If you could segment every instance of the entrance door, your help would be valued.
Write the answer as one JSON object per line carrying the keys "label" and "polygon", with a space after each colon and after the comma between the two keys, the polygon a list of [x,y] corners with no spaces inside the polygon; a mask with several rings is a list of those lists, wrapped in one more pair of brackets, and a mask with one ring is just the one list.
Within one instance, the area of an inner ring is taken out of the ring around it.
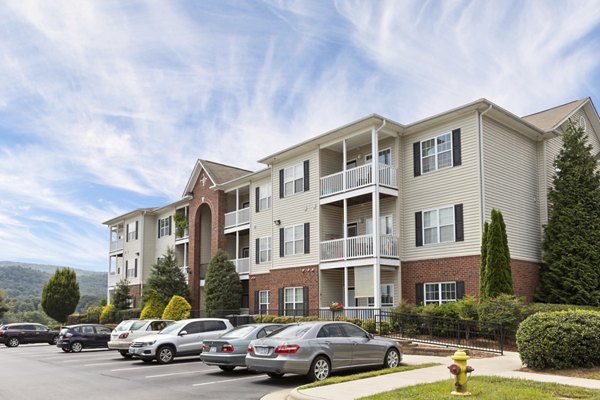
{"label": "entrance door", "polygon": [[351,223],[347,225],[347,237],[353,237],[358,236],[358,234],[357,223]]}

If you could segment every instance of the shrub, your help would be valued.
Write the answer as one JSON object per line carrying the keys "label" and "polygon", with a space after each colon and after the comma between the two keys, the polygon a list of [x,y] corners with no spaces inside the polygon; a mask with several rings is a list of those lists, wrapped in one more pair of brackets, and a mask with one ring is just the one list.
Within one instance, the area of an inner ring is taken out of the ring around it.
{"label": "shrub", "polygon": [[502,294],[494,298],[487,299],[480,304],[478,309],[479,321],[500,324],[502,324],[506,335],[514,335],[519,324],[527,314],[527,308],[524,299],[513,295]]}
{"label": "shrub", "polygon": [[538,369],[549,368],[563,369],[567,368],[600,366],[600,311],[576,311],[542,312],[530,316],[520,324],[517,333],[517,344],[522,362],[529,367]]}
{"label": "shrub", "polygon": [[473,296],[465,296],[465,297],[457,301],[456,304],[459,318],[465,320],[478,320],[478,303],[477,299]]}
{"label": "shrub", "polygon": [[412,313],[416,310],[415,309],[417,306],[411,303],[408,303],[405,299],[401,299],[400,304],[391,309],[392,314],[393,313]]}
{"label": "shrub", "polygon": [[377,333],[376,328],[376,324],[374,319],[370,319],[362,321],[362,328],[368,332],[371,333]]}
{"label": "shrub", "polygon": [[150,295],[145,303],[140,315],[141,320],[142,319],[157,318],[161,318],[164,312],[165,308],[165,304],[163,304],[161,300],[158,296]]}
{"label": "shrub", "polygon": [[141,310],[138,308],[134,308],[136,309],[130,309],[118,310],[116,314],[116,318],[118,320],[114,322],[120,321],[134,319],[140,318],[140,314]]}
{"label": "shrub", "polygon": [[101,324],[114,323],[115,311],[114,305],[112,304],[108,304],[103,307],[99,320]]}
{"label": "shrub", "polygon": [[390,322],[386,321],[381,321],[380,325],[380,329],[379,334],[381,335],[385,335],[389,334],[392,330],[392,326]]}
{"label": "shrub", "polygon": [[74,313],[67,316],[67,320],[65,324],[70,325],[89,322],[87,320],[87,314],[83,313]]}
{"label": "shrub", "polygon": [[598,308],[593,306],[576,305],[566,304],[557,304],[537,303],[533,303],[529,305],[529,311],[531,315],[537,312],[567,311],[570,310],[598,310]]}
{"label": "shrub", "polygon": [[86,319],[88,323],[99,323],[100,321],[100,316],[102,312],[103,308],[102,306],[91,306],[86,309],[87,314],[87,318]]}
{"label": "shrub", "polygon": [[274,321],[275,316],[267,314],[257,314],[253,316],[254,321],[257,323],[273,323]]}
{"label": "shrub", "polygon": [[163,313],[162,319],[175,320],[180,320],[189,318],[191,309],[191,305],[181,296],[176,295],[171,298]]}

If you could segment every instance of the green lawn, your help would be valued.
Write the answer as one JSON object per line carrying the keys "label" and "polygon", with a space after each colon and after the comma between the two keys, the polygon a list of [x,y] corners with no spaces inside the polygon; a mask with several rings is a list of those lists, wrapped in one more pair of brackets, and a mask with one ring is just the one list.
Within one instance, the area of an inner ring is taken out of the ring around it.
{"label": "green lawn", "polygon": [[[600,399],[600,390],[595,390],[577,387],[518,379],[514,379],[489,376],[474,376],[469,381],[469,390],[473,395],[468,399],[487,400],[500,400],[529,399],[534,400],[557,399]],[[426,384],[422,384],[403,388],[360,399],[363,400],[384,400],[411,399],[428,400],[451,399],[455,400],[460,397],[449,394],[453,389],[453,381],[449,380]]]}

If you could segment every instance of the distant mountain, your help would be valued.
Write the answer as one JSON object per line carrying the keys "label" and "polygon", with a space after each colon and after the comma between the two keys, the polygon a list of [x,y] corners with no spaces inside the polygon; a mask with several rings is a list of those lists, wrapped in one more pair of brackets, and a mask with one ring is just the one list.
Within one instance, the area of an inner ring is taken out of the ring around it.
{"label": "distant mountain", "polygon": [[[9,298],[29,297],[30,296],[40,297],[43,286],[59,266],[2,261],[0,264],[0,289],[4,289],[7,293]],[[107,287],[107,273],[73,268],[76,273],[80,288],[80,296],[90,296],[102,298],[106,297]]]}

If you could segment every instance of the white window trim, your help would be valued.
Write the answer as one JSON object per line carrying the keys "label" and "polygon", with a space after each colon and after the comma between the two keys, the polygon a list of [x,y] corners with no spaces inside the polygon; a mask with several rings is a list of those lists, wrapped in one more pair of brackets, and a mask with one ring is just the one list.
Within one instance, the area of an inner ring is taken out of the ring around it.
{"label": "white window trim", "polygon": [[[456,217],[455,212],[454,205],[447,205],[438,208],[434,208],[428,209],[422,211],[422,230],[423,246],[430,246],[447,243],[451,243],[456,242]],[[452,240],[440,241],[440,227],[441,229],[440,220],[440,210],[448,209],[449,207],[452,211],[452,224],[442,225],[445,226],[452,226],[453,238]],[[425,212],[437,211],[437,220],[435,225],[437,237],[437,241],[434,243],[426,243],[425,229],[431,229],[435,226],[433,226],[426,228],[425,225]]]}
{"label": "white window trim", "polygon": [[[269,303],[270,291],[268,290],[260,290],[259,292],[258,301],[259,299],[258,308],[259,313],[264,314],[268,314],[269,308]],[[266,302],[262,302],[262,294],[266,294]],[[263,313],[263,306],[265,306],[264,309],[265,310]]]}
{"label": "white window trim", "polygon": [[[305,246],[304,241],[305,234],[304,229],[304,223],[284,228],[283,235],[284,233],[284,256],[289,256],[305,254],[304,251]],[[293,229],[293,241],[286,241],[286,233],[289,229]],[[302,241],[303,244],[301,252],[296,252],[296,243]],[[296,239],[296,229],[300,229],[302,232],[302,239]],[[287,253],[287,243],[293,243],[292,249],[292,253]]]}
{"label": "white window trim", "polygon": [[[259,200],[258,198],[259,206],[259,212],[270,209],[272,205],[272,186],[271,182],[266,184],[262,185],[259,186]],[[262,207],[263,200],[266,200],[266,206]],[[285,186],[285,181],[284,184]]]}
{"label": "white window trim", "polygon": [[[385,152],[389,152],[390,156],[390,162],[389,166],[394,166],[392,154],[391,147],[386,147],[388,148],[381,149],[378,153],[380,154]],[[372,153],[369,153],[365,155],[365,164],[369,164],[372,163]],[[385,164],[383,165],[387,165],[389,164]]]}
{"label": "white window trim", "polygon": [[[453,138],[452,131],[449,131],[420,141],[419,149],[419,153],[421,168],[421,174],[426,174],[452,167],[454,162],[453,157]],[[445,151],[450,153],[450,162],[448,166],[438,168],[438,158],[437,141],[439,137],[444,136],[450,134],[450,149]],[[435,153],[433,154],[435,162],[435,168],[429,171],[424,172],[424,168],[423,159],[424,159],[423,152],[423,143],[433,139],[435,142],[434,147]]]}
{"label": "white window trim", "polygon": [[[440,305],[448,302],[457,302],[457,281],[446,281],[444,282],[428,282],[423,284],[423,305],[434,304]],[[450,299],[444,300],[442,298],[442,284],[454,284],[454,292],[455,296],[454,299]],[[427,300],[427,286],[429,285],[431,286],[435,285],[437,286],[438,296],[438,300]]]}
{"label": "white window trim", "polygon": [[[284,168],[283,177],[283,183],[284,187],[283,194],[284,192],[284,197],[288,197],[296,194],[304,192],[304,179],[307,179],[304,175],[304,164],[302,161],[301,163],[295,164],[291,166]],[[296,180],[300,180],[298,179],[302,179],[302,185],[300,190],[296,191]],[[292,192],[288,193],[286,190],[286,184],[292,182]],[[286,179],[286,171],[292,169],[292,179]],[[298,167],[301,172],[301,176],[296,176],[295,172]]]}
{"label": "white window trim", "polygon": [[170,217],[167,217],[163,218],[159,218],[159,238],[161,238],[165,236],[169,236],[170,222]]}
{"label": "white window trim", "polygon": [[[259,238],[259,260],[260,264],[265,263],[271,262],[272,260],[272,237],[270,236],[265,236],[267,237],[263,237]],[[262,255],[264,251],[266,254],[266,258],[264,261]],[[263,249],[263,242],[266,242],[265,249]]]}
{"label": "white window trim", "polygon": [[127,241],[131,241],[136,239],[136,222],[132,222],[134,223],[128,223],[127,226]]}
{"label": "white window trim", "polygon": [[[293,304],[292,310],[295,314],[296,311],[304,309],[304,299],[299,301],[296,297],[296,293],[299,288],[303,297],[303,287],[299,286],[294,287],[284,287],[284,309],[286,316],[288,309],[287,304]],[[288,290],[291,290],[293,294],[291,302],[286,301],[288,300],[287,296]]]}

